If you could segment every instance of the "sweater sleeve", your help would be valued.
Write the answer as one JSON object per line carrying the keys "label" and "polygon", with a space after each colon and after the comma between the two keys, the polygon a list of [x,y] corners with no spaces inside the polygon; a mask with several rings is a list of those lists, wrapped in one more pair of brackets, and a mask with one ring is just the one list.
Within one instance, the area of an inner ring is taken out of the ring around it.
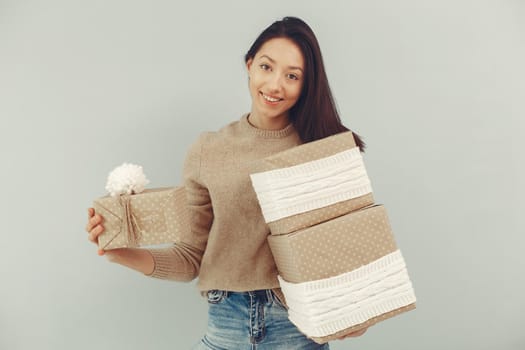
{"label": "sweater sleeve", "polygon": [[185,187],[191,226],[188,234],[183,236],[169,248],[146,249],[151,253],[155,264],[153,272],[147,276],[163,279],[167,279],[181,281],[190,281],[197,277],[199,273],[200,263],[206,247],[209,233],[213,220],[213,211],[209,193],[201,178],[202,154],[206,134],[203,133],[191,146],[185,158],[183,169],[183,183]]}

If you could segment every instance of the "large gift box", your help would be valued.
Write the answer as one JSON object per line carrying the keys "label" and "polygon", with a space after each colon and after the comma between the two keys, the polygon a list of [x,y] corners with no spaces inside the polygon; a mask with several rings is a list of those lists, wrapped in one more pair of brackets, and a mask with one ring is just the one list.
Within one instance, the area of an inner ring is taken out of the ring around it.
{"label": "large gift box", "polygon": [[289,308],[289,318],[299,328],[319,342],[331,340],[325,337],[339,332],[348,333],[355,331],[414,308],[415,297],[402,255],[396,245],[389,223],[386,211],[383,205],[373,205],[311,227],[286,235],[272,236],[268,239],[280,273],[279,280]]}
{"label": "large gift box", "polygon": [[396,244],[384,205],[374,204],[370,184],[359,149],[355,144],[351,131],[297,146],[263,159],[251,177],[264,217],[270,228],[271,235],[267,238],[279,272],[278,277],[287,306],[289,319],[306,335],[319,343],[327,342],[415,308],[415,296],[402,255]]}

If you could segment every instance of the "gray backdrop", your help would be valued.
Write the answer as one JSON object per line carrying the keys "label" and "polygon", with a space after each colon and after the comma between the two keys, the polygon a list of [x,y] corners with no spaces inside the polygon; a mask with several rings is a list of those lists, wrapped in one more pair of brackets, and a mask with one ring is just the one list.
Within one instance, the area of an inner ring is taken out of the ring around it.
{"label": "gray backdrop", "polygon": [[216,130],[250,110],[250,100],[242,57],[259,32],[275,20],[289,14],[301,17],[311,25],[320,40],[333,93],[345,124],[363,136],[369,147],[364,156],[377,202],[387,206],[398,245],[403,252],[418,299],[418,309],[372,327],[363,337],[332,342],[332,349],[525,349],[523,226],[517,214],[523,211],[524,182],[523,149],[525,80],[524,7],[523,1],[420,1],[240,1],[220,2],[134,1],[0,1],[0,52],[1,180],[4,185],[1,198],[0,311],[0,349],[186,349],[203,335],[207,318],[206,305],[193,284],[155,280],[107,261],[85,237],[86,211],[93,199],[103,195],[107,173],[126,160],[143,166],[153,188],[180,184],[182,162],[188,146],[202,130]]}

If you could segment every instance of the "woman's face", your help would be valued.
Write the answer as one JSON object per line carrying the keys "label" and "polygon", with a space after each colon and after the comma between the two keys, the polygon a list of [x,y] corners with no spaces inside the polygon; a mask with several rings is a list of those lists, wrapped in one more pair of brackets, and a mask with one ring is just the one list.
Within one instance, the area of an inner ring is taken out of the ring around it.
{"label": "woman's face", "polygon": [[252,108],[249,120],[267,128],[280,128],[288,125],[288,113],[291,107],[296,103],[300,96],[304,78],[304,59],[300,49],[292,40],[284,38],[273,38],[263,44],[253,59],[248,59],[247,66],[249,77],[249,88],[252,100]]}

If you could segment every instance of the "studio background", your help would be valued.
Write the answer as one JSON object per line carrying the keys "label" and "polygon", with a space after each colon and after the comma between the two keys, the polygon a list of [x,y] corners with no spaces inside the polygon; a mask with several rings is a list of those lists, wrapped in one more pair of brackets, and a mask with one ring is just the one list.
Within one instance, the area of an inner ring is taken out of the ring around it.
{"label": "studio background", "polygon": [[402,250],[417,297],[417,309],[371,327],[364,336],[331,343],[331,349],[474,349],[525,350],[524,224],[517,216],[524,211],[524,175],[525,7],[523,1],[423,1],[419,0],[331,1],[115,1],[0,1],[0,143],[2,195],[0,199],[1,227],[0,282],[0,350],[30,349],[186,349],[199,340],[206,328],[207,306],[192,284],[151,279],[98,256],[84,229],[92,200],[103,195],[108,172],[125,161],[142,165],[153,187],[179,185],[185,152],[201,131],[213,131],[249,112],[250,100],[242,57],[258,34],[270,23],[288,14],[300,17],[310,24],[320,42],[332,90],[345,125],[361,135],[368,146],[364,157],[376,200],[387,208],[398,246]]}

